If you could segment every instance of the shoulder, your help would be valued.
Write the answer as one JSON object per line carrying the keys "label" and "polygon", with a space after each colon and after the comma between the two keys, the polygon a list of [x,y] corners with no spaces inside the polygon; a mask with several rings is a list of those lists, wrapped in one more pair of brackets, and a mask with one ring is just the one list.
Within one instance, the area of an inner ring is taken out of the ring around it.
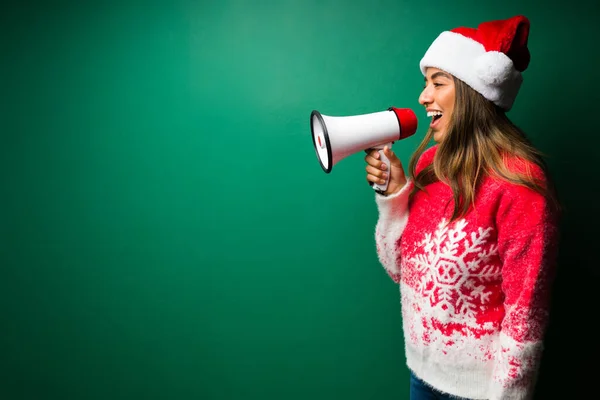
{"label": "shoulder", "polygon": [[515,156],[504,156],[503,159],[504,164],[510,172],[525,176],[526,178],[533,179],[541,183],[545,183],[547,179],[546,173],[542,167],[531,161]]}
{"label": "shoulder", "polygon": [[[514,156],[504,156],[503,162],[508,172],[519,176],[528,181],[533,182],[547,190],[549,183],[549,179],[546,170],[540,165],[528,160]],[[512,182],[497,177],[492,178],[498,185],[504,197],[512,199],[514,201],[529,201],[532,199],[541,199],[545,196],[536,191],[523,185]]]}
{"label": "shoulder", "polygon": [[558,210],[549,193],[551,191],[548,174],[539,164],[516,157],[505,158],[505,164],[508,170],[536,183],[549,192],[544,194],[526,186],[498,178],[492,178],[492,185],[488,186],[495,187],[494,191],[498,199],[498,215],[501,216],[513,213],[521,214],[524,219],[529,215],[546,215],[547,218],[558,216]]}

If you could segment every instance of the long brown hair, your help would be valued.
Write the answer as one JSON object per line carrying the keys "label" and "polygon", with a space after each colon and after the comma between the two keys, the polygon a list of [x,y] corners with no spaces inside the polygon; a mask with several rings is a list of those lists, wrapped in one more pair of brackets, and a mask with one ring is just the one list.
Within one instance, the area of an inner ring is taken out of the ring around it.
{"label": "long brown hair", "polygon": [[441,140],[432,163],[416,174],[417,161],[427,148],[433,136],[430,129],[410,160],[409,167],[409,174],[414,183],[414,188],[410,198],[419,190],[425,190],[425,186],[436,181],[442,181],[448,184],[453,191],[454,208],[451,221],[464,216],[474,202],[477,189],[485,176],[492,175],[513,183],[522,185],[551,198],[553,204],[558,205],[549,181],[541,181],[533,176],[532,171],[527,167],[524,172],[515,171],[506,164],[507,157],[522,161],[525,167],[530,163],[536,165],[547,174],[547,169],[540,152],[530,143],[524,132],[511,121],[502,109],[486,99],[459,79],[453,77],[455,86],[455,105],[445,137]]}

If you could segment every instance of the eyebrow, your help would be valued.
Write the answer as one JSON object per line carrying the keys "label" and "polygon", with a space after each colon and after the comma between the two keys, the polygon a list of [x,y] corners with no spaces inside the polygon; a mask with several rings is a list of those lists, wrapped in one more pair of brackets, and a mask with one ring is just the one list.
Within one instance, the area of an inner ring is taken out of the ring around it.
{"label": "eyebrow", "polygon": [[[431,76],[431,78],[432,80],[439,77],[443,77],[449,79],[451,79],[451,76],[445,72],[439,71],[435,73]],[[426,78],[425,76],[424,81],[427,81],[427,77]]]}

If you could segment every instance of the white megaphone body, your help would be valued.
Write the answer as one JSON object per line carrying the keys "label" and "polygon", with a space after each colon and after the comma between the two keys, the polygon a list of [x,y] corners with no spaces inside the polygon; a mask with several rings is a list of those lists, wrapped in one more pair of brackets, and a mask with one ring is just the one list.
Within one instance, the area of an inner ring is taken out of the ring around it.
{"label": "white megaphone body", "polygon": [[[391,148],[393,142],[413,135],[417,128],[417,119],[415,114],[411,109],[390,107],[388,110],[366,114],[350,116],[326,116],[315,110],[311,114],[310,123],[312,134],[313,144],[322,168],[327,173],[331,172],[334,165],[347,156],[368,149],[379,149],[381,160],[386,163],[388,172],[390,168],[390,163],[383,151],[384,146]],[[372,184],[373,189],[381,193],[386,191],[390,177],[382,184]]]}

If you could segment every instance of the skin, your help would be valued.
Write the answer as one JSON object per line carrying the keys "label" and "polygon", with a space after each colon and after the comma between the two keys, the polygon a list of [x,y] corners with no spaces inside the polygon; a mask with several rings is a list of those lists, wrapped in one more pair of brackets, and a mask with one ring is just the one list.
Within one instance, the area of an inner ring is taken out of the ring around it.
{"label": "skin", "polygon": [[[419,97],[419,103],[425,107],[427,111],[439,111],[443,113],[439,119],[435,120],[433,118],[429,128],[433,131],[435,142],[440,143],[446,135],[454,107],[455,99],[455,86],[452,76],[436,68],[431,67],[426,69],[425,81],[425,85]],[[402,189],[407,182],[405,172],[401,162],[393,151],[386,146],[383,151],[390,161],[390,171],[387,171],[386,165],[380,160],[380,156],[377,150],[370,149],[366,150],[367,155],[365,156],[367,177],[367,182],[374,183],[383,184],[389,174],[389,179],[388,188],[384,195],[390,195],[396,193]]]}

